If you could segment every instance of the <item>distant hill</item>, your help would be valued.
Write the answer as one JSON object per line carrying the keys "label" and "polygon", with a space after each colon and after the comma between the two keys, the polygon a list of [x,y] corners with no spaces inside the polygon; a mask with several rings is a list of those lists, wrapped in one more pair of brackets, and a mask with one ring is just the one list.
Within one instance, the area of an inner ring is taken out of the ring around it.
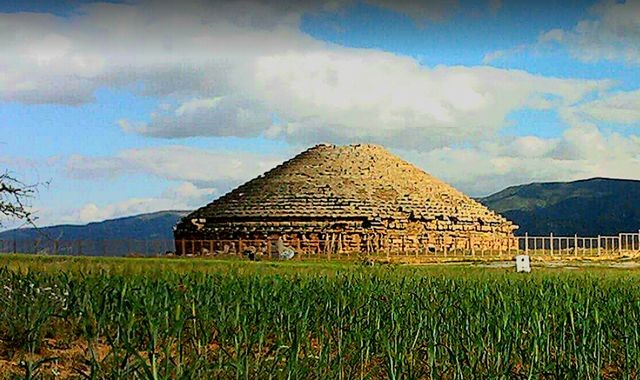
{"label": "distant hill", "polygon": [[188,211],[161,211],[157,212],[90,223],[85,225],[58,225],[36,229],[32,228],[24,228],[0,232],[0,239],[32,239],[44,234],[56,239],[74,240],[81,239],[173,239],[173,228],[179,219],[188,214]]}
{"label": "distant hill", "polygon": [[482,203],[520,226],[516,233],[523,236],[526,231],[531,235],[547,235],[551,233],[558,235],[570,235],[577,234],[583,236],[612,235],[621,232],[637,232],[640,228],[640,181],[618,179],[594,178],[570,182],[560,182],[538,183],[511,187],[479,200]]}
{"label": "distant hill", "polygon": [[[79,247],[74,244],[66,253],[79,253],[93,255],[105,254],[112,255],[122,255],[132,251],[142,253],[157,253],[171,248],[170,242],[173,238],[173,228],[181,218],[188,214],[188,211],[162,211],[158,212],[114,219],[82,225],[61,225],[39,228],[24,228],[0,232],[0,239],[5,241],[4,251],[7,251],[6,244],[12,244],[14,240],[19,241],[18,251],[27,252],[33,252],[31,241],[36,240],[48,241],[52,239],[67,242],[72,242],[80,240],[97,241],[108,241],[106,248],[102,243],[89,244],[85,243],[83,247]],[[147,246],[142,247],[142,243],[125,244],[125,240],[152,241],[167,240],[161,247]],[[48,243],[49,251],[53,250],[52,243]]]}

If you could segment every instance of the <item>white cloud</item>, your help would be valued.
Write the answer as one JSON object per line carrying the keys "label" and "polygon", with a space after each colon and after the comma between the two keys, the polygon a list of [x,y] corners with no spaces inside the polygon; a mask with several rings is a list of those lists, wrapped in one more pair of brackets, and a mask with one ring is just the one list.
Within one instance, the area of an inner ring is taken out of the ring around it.
{"label": "white cloud", "polygon": [[[175,187],[169,187],[156,197],[140,198],[133,198],[109,204],[102,205],[98,205],[94,203],[87,203],[77,209],[72,210],[68,210],[61,215],[56,215],[56,222],[77,223],[86,223],[151,212],[166,210],[191,210],[201,206],[209,202],[216,197],[220,195],[218,190],[214,188],[199,188],[189,182],[184,182]],[[47,224],[47,214],[45,211],[43,224]]]}
{"label": "white cloud", "polygon": [[264,106],[255,100],[239,99],[232,96],[221,96],[219,97],[189,100],[181,104],[176,108],[160,109],[152,114],[150,123],[132,122],[125,120],[118,122],[125,132],[133,132],[145,135],[170,138],[213,135],[218,136],[257,136],[261,134],[271,126],[273,118],[272,114],[266,110]]}
{"label": "white cloud", "polygon": [[512,185],[532,182],[565,181],[596,177],[606,177],[640,179],[640,137],[636,135],[625,136],[618,133],[603,134],[595,125],[584,121],[574,109],[569,108],[561,110],[561,117],[569,126],[559,138],[542,138],[534,136],[507,138],[463,148],[445,147],[422,153],[414,152],[406,152],[406,157],[432,174],[475,196],[487,195]]}
{"label": "white cloud", "polygon": [[[252,83],[254,101],[243,101],[244,107],[235,101],[222,98],[189,100],[167,111],[157,112],[148,124],[123,121],[121,125],[126,129],[153,136],[178,137],[199,135],[212,136],[254,136],[263,134],[273,138],[280,137],[295,142],[310,143],[325,140],[337,142],[368,141],[409,148],[425,148],[492,135],[506,124],[506,116],[514,110],[522,108],[545,108],[574,103],[590,92],[607,87],[607,81],[588,81],[547,78],[515,70],[503,70],[487,67],[439,67],[432,69],[421,67],[412,59],[374,51],[334,48],[257,58]],[[272,111],[282,121],[274,126],[267,110]],[[548,98],[556,99],[555,103],[549,103]]]}
{"label": "white cloud", "polygon": [[505,49],[493,51],[487,53],[483,56],[482,63],[486,65],[490,65],[496,61],[519,54],[521,54],[527,50],[528,46],[525,43],[509,49]]}
{"label": "white cloud", "polygon": [[129,174],[145,174],[175,181],[187,181],[202,186],[223,186],[226,190],[229,186],[256,176],[270,169],[284,160],[278,156],[272,155],[257,154],[243,151],[215,151],[192,148],[184,146],[165,146],[157,147],[125,150],[120,152],[115,156],[99,157],[76,155],[70,156],[66,163],[66,172],[70,177],[80,179],[98,179]]}
{"label": "white cloud", "polygon": [[485,146],[478,146],[465,148],[442,148],[423,153],[414,153],[410,155],[412,161],[423,167],[425,171],[453,185],[460,190],[472,196],[482,196],[490,194],[515,184],[529,183],[534,181],[567,180],[580,178],[574,167],[574,163],[547,156],[531,157],[515,156],[507,152],[495,151]]}
{"label": "white cloud", "polygon": [[324,135],[336,141],[366,140],[408,148],[421,148],[439,146],[450,142],[471,141],[484,136],[491,136],[505,125],[506,116],[513,110],[528,107],[536,107],[540,98],[550,94],[558,98],[560,103],[572,103],[591,91],[606,85],[602,82],[561,80],[536,76],[518,70],[503,70],[486,67],[440,67],[428,69],[419,66],[415,61],[382,53],[343,51],[281,57],[268,57],[259,63],[259,82],[265,97],[285,120],[293,120],[283,127],[287,137],[297,141]]}
{"label": "white cloud", "polygon": [[585,61],[606,60],[621,60],[640,65],[640,0],[629,0],[625,2],[611,1],[603,1],[592,8],[593,17],[580,21],[572,30],[553,29],[542,34],[539,39],[539,43],[543,44],[553,42],[568,46],[574,56]]}
{"label": "white cloud", "polygon": [[[506,124],[506,115],[517,109],[537,106],[546,95],[558,99],[556,106],[575,102],[590,92],[608,86],[607,82],[548,78],[514,70],[503,70],[487,67],[423,67],[414,59],[374,50],[346,48],[315,40],[299,30],[300,18],[304,12],[322,8],[322,4],[303,3],[288,7],[285,2],[223,2],[211,3],[193,1],[176,5],[164,2],[148,2],[137,4],[92,4],[69,19],[37,14],[0,14],[0,42],[4,50],[0,60],[0,99],[33,103],[58,103],[75,104],[92,100],[95,89],[101,86],[126,86],[146,94],[164,98],[166,102],[146,120],[120,120],[123,130],[159,137],[218,136],[266,136],[304,143],[330,140],[335,142],[370,141],[392,146],[422,149],[491,136]],[[449,2],[395,2],[371,0],[372,4],[422,18],[441,17],[451,8]],[[338,9],[351,1],[343,1],[337,4]]]}
{"label": "white cloud", "polygon": [[305,38],[299,38],[298,25],[302,7],[290,7],[275,3],[269,5],[237,1],[209,3],[196,1],[176,3],[158,1],[149,1],[139,4],[111,4],[101,3],[87,5],[69,19],[45,14],[22,13],[0,14],[0,43],[4,51],[0,61],[3,74],[0,78],[0,95],[3,99],[34,103],[53,103],[74,104],[91,101],[95,89],[101,86],[121,86],[142,83],[146,94],[159,95],[204,93],[211,94],[224,93],[227,89],[226,79],[231,70],[241,72],[248,68],[243,63],[247,57],[304,43]]}
{"label": "white cloud", "polygon": [[507,152],[513,157],[531,158],[542,157],[546,156],[554,150],[558,144],[558,139],[547,139],[534,136],[523,136],[514,138],[506,147]]}
{"label": "white cloud", "polygon": [[[245,181],[255,177],[283,162],[289,152],[282,155],[253,153],[248,151],[207,150],[178,145],[165,146],[123,150],[113,156],[95,156],[73,155],[65,158],[57,157],[35,161],[19,158],[12,158],[12,162],[27,162],[32,170],[47,170],[57,172],[53,188],[42,189],[47,198],[51,197],[50,191],[58,189],[58,185],[65,175],[72,180],[81,180],[92,181],[92,185],[111,187],[110,182],[114,177],[129,176],[134,182],[141,177],[150,176],[166,180],[169,186],[160,192],[152,187],[145,195],[102,204],[87,202],[78,207],[59,206],[54,202],[43,201],[38,195],[33,201],[33,208],[37,215],[40,226],[64,223],[84,223],[112,218],[164,210],[189,210],[201,207]],[[18,227],[11,224],[4,227]]]}
{"label": "white cloud", "polygon": [[640,89],[633,91],[612,93],[605,95],[593,101],[582,104],[576,108],[576,111],[599,121],[627,124],[631,124],[640,123]]}
{"label": "white cloud", "polygon": [[498,50],[487,53],[483,59],[483,64],[489,64],[495,61],[527,51],[543,51],[554,45],[565,46],[575,58],[587,62],[603,60],[620,61],[632,64],[640,64],[640,0],[615,1],[609,0],[602,0],[590,9],[590,17],[579,21],[573,28],[567,29],[556,28],[542,32],[535,43],[519,45],[510,49]]}
{"label": "white cloud", "polygon": [[115,177],[122,175],[128,172],[135,172],[136,168],[129,165],[126,158],[116,157],[90,157],[79,155],[71,155],[66,162],[66,169],[70,176],[74,178],[93,179],[97,179]]}

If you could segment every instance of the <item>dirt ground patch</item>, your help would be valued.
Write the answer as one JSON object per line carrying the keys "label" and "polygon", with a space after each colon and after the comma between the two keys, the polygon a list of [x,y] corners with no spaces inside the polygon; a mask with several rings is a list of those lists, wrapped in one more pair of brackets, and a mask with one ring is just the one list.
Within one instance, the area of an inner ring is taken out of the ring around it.
{"label": "dirt ground patch", "polygon": [[26,376],[28,372],[37,377],[50,378],[84,378],[89,374],[90,368],[85,364],[93,354],[100,362],[109,354],[109,346],[99,342],[91,345],[84,339],[77,340],[69,344],[61,345],[54,339],[45,339],[39,352],[35,354],[16,352],[9,354],[5,349],[0,349],[0,378],[16,378],[16,376]]}

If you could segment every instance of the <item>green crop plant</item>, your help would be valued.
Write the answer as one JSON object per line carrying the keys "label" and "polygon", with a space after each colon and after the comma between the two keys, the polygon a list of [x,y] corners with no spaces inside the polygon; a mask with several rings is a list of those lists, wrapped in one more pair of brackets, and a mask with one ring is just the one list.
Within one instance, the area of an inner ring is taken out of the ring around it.
{"label": "green crop plant", "polygon": [[[25,355],[39,368],[29,367],[29,374],[39,373],[46,378],[54,370],[85,378],[141,378],[166,379],[219,378],[255,379],[322,378],[351,379],[402,378],[637,378],[640,365],[640,272],[615,270],[541,271],[522,276],[505,269],[484,269],[459,267],[401,268],[339,266],[316,271],[264,263],[243,267],[241,263],[208,264],[207,270],[170,270],[171,264],[161,262],[155,271],[151,261],[144,272],[125,260],[99,263],[99,268],[48,270],[35,260],[32,264],[8,265],[0,271],[0,360],[11,361]],[[27,375],[25,366],[16,365],[13,372],[0,375]]]}

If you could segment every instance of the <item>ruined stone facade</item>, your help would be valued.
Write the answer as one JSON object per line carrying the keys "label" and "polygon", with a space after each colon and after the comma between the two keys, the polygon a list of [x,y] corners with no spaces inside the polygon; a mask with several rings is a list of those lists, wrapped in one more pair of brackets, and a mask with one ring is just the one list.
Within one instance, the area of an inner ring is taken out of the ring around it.
{"label": "ruined stone facade", "polygon": [[305,151],[262,175],[248,182],[184,218],[175,229],[177,254],[196,254],[213,251],[236,252],[248,249],[271,254],[278,239],[299,253],[317,254],[348,253],[426,253],[438,250],[450,251],[458,249],[475,250],[508,250],[517,246],[512,233],[517,227],[504,218],[445,183],[391,154],[382,147],[374,145],[351,145],[347,146],[319,145]]}

